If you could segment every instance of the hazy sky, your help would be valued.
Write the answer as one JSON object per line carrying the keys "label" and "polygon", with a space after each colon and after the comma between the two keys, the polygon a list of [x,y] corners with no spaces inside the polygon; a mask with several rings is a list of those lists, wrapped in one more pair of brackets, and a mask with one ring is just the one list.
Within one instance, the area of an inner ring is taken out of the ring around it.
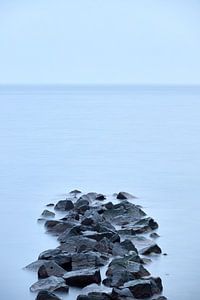
{"label": "hazy sky", "polygon": [[191,84],[200,84],[200,0],[194,0],[112,0],[8,0],[0,0],[0,83],[128,83]]}

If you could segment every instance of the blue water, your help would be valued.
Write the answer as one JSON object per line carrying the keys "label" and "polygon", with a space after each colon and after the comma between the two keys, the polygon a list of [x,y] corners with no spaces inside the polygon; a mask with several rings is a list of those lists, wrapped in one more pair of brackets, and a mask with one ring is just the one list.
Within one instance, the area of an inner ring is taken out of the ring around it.
{"label": "blue water", "polygon": [[[38,225],[36,220],[42,211],[45,204],[62,198],[66,191],[76,188],[86,191],[96,191],[110,194],[123,189],[138,196],[138,203],[143,205],[145,210],[159,222],[161,237],[158,242],[169,256],[162,256],[150,266],[153,275],[159,275],[163,278],[164,293],[169,299],[178,300],[199,299],[199,286],[200,246],[198,231],[200,223],[200,134],[200,87],[194,87],[75,87],[12,87],[6,86],[0,88],[0,189],[1,209],[0,228],[1,238],[0,242],[1,256],[0,289],[1,300],[18,299],[33,299],[35,295],[29,294],[29,287],[36,279],[35,274],[24,272],[22,267],[34,260],[41,251],[57,246],[56,241],[44,233],[43,227]],[[72,294],[65,299],[75,299]]]}

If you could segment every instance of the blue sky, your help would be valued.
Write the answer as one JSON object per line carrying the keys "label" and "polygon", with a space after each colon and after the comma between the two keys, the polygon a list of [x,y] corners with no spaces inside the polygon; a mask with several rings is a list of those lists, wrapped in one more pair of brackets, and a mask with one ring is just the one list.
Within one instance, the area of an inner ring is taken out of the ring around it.
{"label": "blue sky", "polygon": [[14,0],[0,1],[0,84],[10,83],[45,84],[57,83],[76,84],[113,84],[117,83],[126,84],[200,84],[200,1],[192,0],[188,1],[164,0],[59,0]]}

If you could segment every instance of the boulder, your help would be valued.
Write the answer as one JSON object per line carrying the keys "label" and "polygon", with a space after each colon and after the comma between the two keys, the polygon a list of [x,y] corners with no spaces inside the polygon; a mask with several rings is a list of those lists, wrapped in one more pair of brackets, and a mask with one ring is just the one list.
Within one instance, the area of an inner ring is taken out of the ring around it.
{"label": "boulder", "polygon": [[126,192],[120,192],[118,193],[116,198],[120,200],[123,200],[131,198],[138,198]]}
{"label": "boulder", "polygon": [[78,236],[73,236],[65,240],[65,242],[60,245],[59,248],[60,249],[63,251],[70,253],[76,252],[80,252],[93,251],[95,248],[97,244],[98,243],[94,240],[86,237],[80,236],[76,235]]}
{"label": "boulder", "polygon": [[154,232],[150,234],[150,237],[156,239],[157,238],[161,236],[157,233],[155,232]]}
{"label": "boulder", "polygon": [[160,247],[156,244],[155,243],[151,245],[140,250],[140,253],[143,255],[148,255],[152,253],[158,254],[162,253],[162,251]]}
{"label": "boulder", "polygon": [[41,259],[36,261],[35,261],[25,267],[26,268],[23,268],[28,270],[37,272],[40,267],[41,266],[47,261],[43,259]]}
{"label": "boulder", "polygon": [[151,299],[154,300],[166,300],[168,299],[164,296],[160,296],[157,298]]}
{"label": "boulder", "polygon": [[38,291],[46,290],[52,292],[60,289],[61,288],[66,288],[66,284],[64,279],[60,277],[52,276],[49,277],[44,279],[41,279],[35,283],[30,287],[30,291],[33,292],[40,292]]}
{"label": "boulder", "polygon": [[67,284],[71,286],[82,287],[84,287],[90,284],[95,283],[99,284],[101,282],[101,278],[100,271],[98,270],[86,269],[82,269],[84,270],[80,270],[69,272],[67,272],[63,277],[66,283]]}
{"label": "boulder", "polygon": [[45,290],[43,290],[39,292],[36,298],[36,300],[62,300],[54,294]]}
{"label": "boulder", "polygon": [[125,256],[123,255],[130,253],[128,252],[133,251],[137,253],[138,252],[136,248],[132,242],[130,240],[126,239],[124,241],[120,243],[116,243],[113,245],[112,254],[115,256]]}
{"label": "boulder", "polygon": [[145,299],[151,297],[155,294],[158,294],[162,292],[162,283],[160,278],[151,278],[153,277],[146,279],[141,279],[130,281],[124,284],[125,285],[121,288],[128,288],[136,299]]}
{"label": "boulder", "polygon": [[154,230],[158,228],[158,224],[153,218],[149,217],[145,218],[144,218],[136,222],[135,225],[142,225],[148,227],[149,227],[150,230]]}
{"label": "boulder", "polygon": [[72,270],[77,270],[90,268],[94,268],[98,267],[103,266],[107,263],[108,259],[108,256],[102,256],[101,254],[92,252],[88,252],[86,253],[78,253],[72,254]]}
{"label": "boulder", "polygon": [[64,200],[60,200],[57,204],[56,203],[55,210],[65,211],[68,211],[74,208],[74,205],[72,201],[70,200],[72,199],[68,199]]}
{"label": "boulder", "polygon": [[61,253],[61,250],[57,248],[55,249],[51,249],[44,251],[41,253],[40,254],[38,258],[40,260],[42,259],[47,260],[52,259],[57,255]]}
{"label": "boulder", "polygon": [[61,267],[56,263],[53,261],[46,261],[39,267],[38,272],[38,279],[45,278],[49,277],[53,275],[58,277],[62,277],[66,271],[66,270]]}
{"label": "boulder", "polygon": [[59,235],[58,240],[61,243],[66,243],[68,239],[72,237],[81,235],[81,225],[76,225],[66,230],[61,234]]}
{"label": "boulder", "polygon": [[111,300],[114,298],[110,298],[112,297],[108,294],[103,292],[92,292],[87,295],[79,295],[77,298],[77,300]]}
{"label": "boulder", "polygon": [[43,217],[47,218],[51,218],[55,217],[55,213],[52,212],[48,210],[44,210],[41,215]]}
{"label": "boulder", "polygon": [[49,207],[54,207],[54,203],[50,203],[45,206]]}
{"label": "boulder", "polygon": [[97,194],[96,196],[96,200],[102,201],[106,199],[106,197],[102,194]]}
{"label": "boulder", "polygon": [[91,231],[87,231],[83,233],[83,237],[84,236],[88,238],[93,239],[97,241],[101,241],[103,238],[107,238],[108,239],[112,242],[114,243],[115,242],[120,242],[120,236],[116,233],[111,231],[103,232],[100,233]]}

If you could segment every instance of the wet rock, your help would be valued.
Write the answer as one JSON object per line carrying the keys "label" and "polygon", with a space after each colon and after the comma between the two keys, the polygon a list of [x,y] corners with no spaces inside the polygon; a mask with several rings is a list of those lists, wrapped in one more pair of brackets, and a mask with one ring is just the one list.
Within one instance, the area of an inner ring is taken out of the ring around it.
{"label": "wet rock", "polygon": [[81,235],[81,229],[82,229],[80,225],[75,225],[77,226],[73,226],[73,227],[66,230],[61,234],[59,235],[58,240],[61,243],[66,243],[68,239],[72,237]]}
{"label": "wet rock", "polygon": [[76,201],[74,205],[75,207],[75,209],[79,209],[84,206],[89,206],[90,202],[90,200],[88,196],[84,195],[82,196]]}
{"label": "wet rock", "polygon": [[56,203],[55,210],[65,211],[68,211],[74,208],[74,205],[72,201],[70,200],[72,199],[68,199],[64,200],[60,200],[57,204]]}
{"label": "wet rock", "polygon": [[158,294],[162,292],[162,283],[160,278],[150,278],[146,279],[141,279],[132,281],[125,283],[123,287],[128,288],[136,299],[143,299],[151,297],[155,294]]}
{"label": "wet rock", "polygon": [[149,217],[148,218],[144,218],[136,222],[135,225],[142,225],[148,227],[150,228],[148,229],[154,230],[158,228],[158,224],[153,218]]}
{"label": "wet rock", "polygon": [[43,260],[43,259],[45,260],[52,259],[57,255],[61,253],[61,250],[57,248],[55,249],[51,249],[44,251],[40,254],[38,258],[39,260]]}
{"label": "wet rock", "polygon": [[36,300],[62,300],[54,294],[45,290],[43,290],[39,292],[36,298]]}
{"label": "wet rock", "polygon": [[128,252],[133,251],[137,253],[138,252],[136,248],[132,242],[129,240],[128,239],[124,240],[124,241],[120,243],[116,243],[113,245],[112,254],[115,256],[125,256],[123,255],[130,253]]}
{"label": "wet rock", "polygon": [[72,254],[72,270],[77,270],[81,269],[94,268],[98,267],[103,266],[107,263],[108,259],[108,257],[107,256],[103,256],[98,253],[90,252],[86,252],[88,253],[78,253]]}
{"label": "wet rock", "polygon": [[156,244],[153,244],[149,246],[141,250],[140,249],[140,253],[144,255],[148,255],[152,253],[158,254],[162,253],[162,251],[160,247]]}
{"label": "wet rock", "polygon": [[66,286],[65,280],[63,278],[54,276],[50,276],[50,277],[43,279],[41,279],[35,283],[30,287],[31,292],[36,292],[44,290],[48,290],[48,291],[52,292],[61,288],[65,288]]}
{"label": "wet rock", "polygon": [[55,217],[55,213],[52,212],[48,210],[44,210],[41,215],[42,216],[46,218],[51,218]]}
{"label": "wet rock", "polygon": [[107,238],[108,239],[112,242],[114,243],[115,242],[120,242],[120,237],[117,233],[109,231],[105,232],[101,232],[101,233],[91,231],[87,231],[83,233],[84,236],[94,240],[99,241],[103,239],[103,238]]}
{"label": "wet rock", "polygon": [[103,292],[92,292],[87,295],[79,295],[77,298],[77,300],[111,300],[114,298],[110,298],[112,297],[108,294]]}
{"label": "wet rock", "polygon": [[111,202],[109,202],[104,205],[106,209],[112,209],[114,206],[115,205]]}
{"label": "wet rock", "polygon": [[142,210],[135,205],[125,200],[125,201],[122,202],[118,204],[115,204],[111,209],[107,209],[103,214],[107,221],[112,220],[112,224],[121,225],[133,222],[135,222],[139,220],[146,215]]}
{"label": "wet rock", "polygon": [[45,226],[47,228],[48,232],[52,233],[50,234],[58,235],[65,232],[65,231],[74,227],[75,226],[79,225],[79,222],[75,221],[65,221],[67,222],[61,221],[46,221]]}
{"label": "wet rock", "polygon": [[155,232],[154,232],[150,234],[150,237],[155,239],[160,237],[160,235]]}
{"label": "wet rock", "polygon": [[49,277],[53,275],[53,276],[62,277],[66,271],[56,263],[53,261],[46,261],[39,267],[38,272],[38,279],[45,278]]}
{"label": "wet rock", "polygon": [[83,269],[84,270],[80,270],[69,272],[67,272],[63,277],[68,285],[79,287],[84,287],[88,285],[93,283],[97,283],[97,284],[101,282],[101,277],[100,272],[99,270]]}
{"label": "wet rock", "polygon": [[76,190],[73,190],[69,193],[71,194],[75,197],[79,194],[83,193],[79,190],[75,189]]}
{"label": "wet rock", "polygon": [[113,245],[114,245],[110,240],[105,237],[103,239],[98,242],[96,242],[96,244],[94,248],[94,250],[100,253],[105,254],[112,254]]}
{"label": "wet rock", "polygon": [[133,295],[129,289],[127,288],[120,289],[116,288],[113,288],[111,295],[112,299],[115,300],[127,298],[133,299]]}
{"label": "wet rock", "polygon": [[88,237],[78,236],[73,236],[66,240],[64,244],[63,242],[59,247],[62,251],[65,251],[69,253],[77,252],[81,252],[92,251],[94,250],[97,244],[97,243],[95,240],[87,238]]}
{"label": "wet rock", "polygon": [[49,207],[54,207],[54,203],[50,203],[45,206]]}
{"label": "wet rock", "polygon": [[120,192],[118,193],[116,198],[120,200],[123,200],[131,198],[138,198],[126,192]]}
{"label": "wet rock", "polygon": [[28,265],[23,269],[26,269],[32,271],[37,272],[40,267],[41,266],[47,261],[45,260],[41,260],[43,259],[35,261]]}
{"label": "wet rock", "polygon": [[102,201],[106,199],[106,197],[102,194],[97,194],[96,196],[96,200]]}

